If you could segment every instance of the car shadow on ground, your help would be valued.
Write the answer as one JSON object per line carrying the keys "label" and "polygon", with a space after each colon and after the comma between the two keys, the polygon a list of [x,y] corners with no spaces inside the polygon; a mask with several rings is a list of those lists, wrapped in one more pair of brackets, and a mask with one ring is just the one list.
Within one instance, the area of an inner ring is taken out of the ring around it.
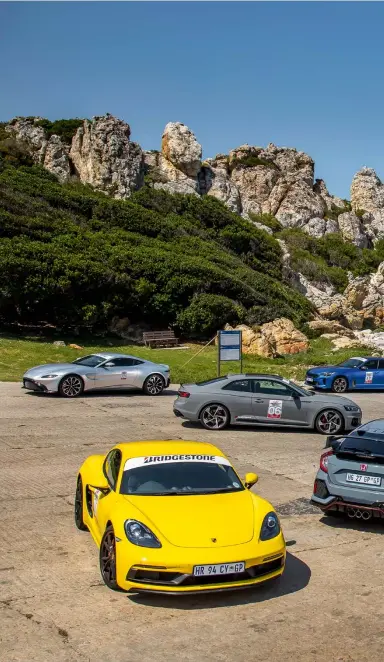
{"label": "car shadow on ground", "polygon": [[361,519],[349,518],[345,516],[336,517],[324,516],[320,520],[321,523],[333,528],[358,531],[364,533],[371,533],[380,535],[384,534],[384,519],[374,518],[367,521]]}
{"label": "car shadow on ground", "polygon": [[259,603],[303,590],[310,582],[311,571],[308,565],[298,558],[287,552],[286,567],[284,573],[280,578],[246,589],[212,593],[190,595],[180,594],[167,596],[161,594],[155,595],[140,593],[128,595],[130,601],[146,606],[187,610],[211,609]]}
{"label": "car shadow on ground", "polygon": [[[225,430],[251,432],[263,431],[270,430],[274,432],[284,433],[316,434],[320,437],[325,437],[325,435],[321,435],[311,428],[291,427],[271,425],[232,425]],[[186,421],[182,421],[182,426],[188,429],[205,428],[198,422]],[[221,430],[212,429],[213,432]]]}
{"label": "car shadow on ground", "polygon": [[[73,399],[79,400],[91,398],[106,397],[123,397],[142,396],[146,395],[139,389],[115,390],[100,390],[93,391],[86,391],[82,395]],[[56,398],[60,397],[58,393],[46,393],[35,391],[26,391],[26,395],[35,397]],[[162,398],[167,396],[176,397],[178,392],[167,388],[161,395],[153,396],[149,396],[147,397]],[[72,398],[60,398],[64,400]]]}

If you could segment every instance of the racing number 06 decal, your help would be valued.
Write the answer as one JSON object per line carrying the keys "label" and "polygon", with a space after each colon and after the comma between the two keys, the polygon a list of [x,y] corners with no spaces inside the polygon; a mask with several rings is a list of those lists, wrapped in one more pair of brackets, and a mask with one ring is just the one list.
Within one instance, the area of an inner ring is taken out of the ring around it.
{"label": "racing number 06 decal", "polygon": [[373,378],[373,372],[366,372],[365,375],[365,383],[370,384],[372,384]]}
{"label": "racing number 06 decal", "polygon": [[267,418],[278,419],[280,419],[282,415],[282,401],[280,400],[269,400],[268,410],[267,414]]}

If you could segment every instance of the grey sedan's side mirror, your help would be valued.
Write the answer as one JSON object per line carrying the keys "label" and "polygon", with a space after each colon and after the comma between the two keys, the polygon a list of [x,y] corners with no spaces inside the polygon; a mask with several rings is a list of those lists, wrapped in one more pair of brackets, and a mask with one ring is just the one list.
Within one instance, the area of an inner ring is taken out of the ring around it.
{"label": "grey sedan's side mirror", "polygon": [[111,367],[115,367],[114,366],[113,362],[108,362],[104,364],[103,367],[107,368]]}

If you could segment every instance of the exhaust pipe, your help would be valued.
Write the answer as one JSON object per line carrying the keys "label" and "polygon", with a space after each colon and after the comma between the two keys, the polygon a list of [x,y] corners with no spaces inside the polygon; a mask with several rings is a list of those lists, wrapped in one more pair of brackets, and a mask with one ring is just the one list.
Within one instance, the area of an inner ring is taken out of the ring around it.
{"label": "exhaust pipe", "polygon": [[358,519],[362,518],[362,514],[361,510],[357,509],[355,512],[355,514],[356,518],[360,518]]}
{"label": "exhaust pipe", "polygon": [[356,514],[356,512],[355,508],[351,507],[348,507],[347,509],[347,513],[348,517],[353,518],[355,518]]}
{"label": "exhaust pipe", "polygon": [[372,515],[373,514],[369,511],[363,511],[362,514],[362,516],[364,520],[368,520],[371,519]]}

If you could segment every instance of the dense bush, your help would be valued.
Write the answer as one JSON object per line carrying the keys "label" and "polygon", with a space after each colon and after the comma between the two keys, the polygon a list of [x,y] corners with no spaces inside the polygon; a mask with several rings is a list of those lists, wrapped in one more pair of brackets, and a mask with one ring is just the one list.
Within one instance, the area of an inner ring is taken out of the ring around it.
{"label": "dense bush", "polygon": [[39,120],[36,124],[41,127],[45,129],[48,138],[54,135],[60,136],[62,140],[68,144],[70,144],[74,135],[79,127],[83,125],[83,119],[76,118],[74,119],[64,119],[53,121],[46,119]]}
{"label": "dense bush", "polygon": [[218,329],[222,329],[227,323],[234,325],[242,321],[245,315],[245,310],[235,302],[224,296],[209,294],[201,294],[192,298],[190,305],[179,313],[177,319],[177,324],[183,334],[190,337],[213,336]]}
{"label": "dense bush", "polygon": [[250,212],[248,214],[251,221],[262,224],[270,228],[274,233],[282,230],[283,228],[282,224],[271,214],[257,214]]}
{"label": "dense bush", "polygon": [[[63,327],[81,327],[105,329],[114,315],[129,317],[132,322],[148,322],[155,329],[179,322],[186,331],[203,337],[211,332],[212,326],[241,318],[241,312],[253,307],[271,305],[301,325],[312,311],[309,302],[297,292],[282,284],[281,250],[277,241],[233,213],[211,196],[201,199],[194,196],[173,195],[145,187],[126,201],[114,200],[79,183],[59,184],[53,175],[38,166],[25,166],[17,161],[11,166],[3,157],[0,161],[0,319],[4,322],[36,323],[43,321]],[[205,303],[207,310],[202,318]]]}
{"label": "dense bush", "polygon": [[268,167],[274,169],[278,169],[275,163],[271,161],[265,159],[261,159],[256,156],[250,156],[252,155],[248,156],[236,157],[232,159],[229,165],[229,171],[231,172],[237,167],[250,168],[248,167],[263,166]]}
{"label": "dense bush", "polygon": [[340,234],[327,234],[319,239],[310,236],[301,230],[297,228],[293,229],[285,229],[278,233],[278,237],[282,239],[287,243],[291,257],[291,264],[294,270],[299,271],[313,281],[333,284],[340,293],[344,290],[348,282],[347,274],[348,270],[355,276],[363,276],[375,271],[384,258],[384,240],[378,241],[373,249],[362,249],[349,242],[344,241]]}

